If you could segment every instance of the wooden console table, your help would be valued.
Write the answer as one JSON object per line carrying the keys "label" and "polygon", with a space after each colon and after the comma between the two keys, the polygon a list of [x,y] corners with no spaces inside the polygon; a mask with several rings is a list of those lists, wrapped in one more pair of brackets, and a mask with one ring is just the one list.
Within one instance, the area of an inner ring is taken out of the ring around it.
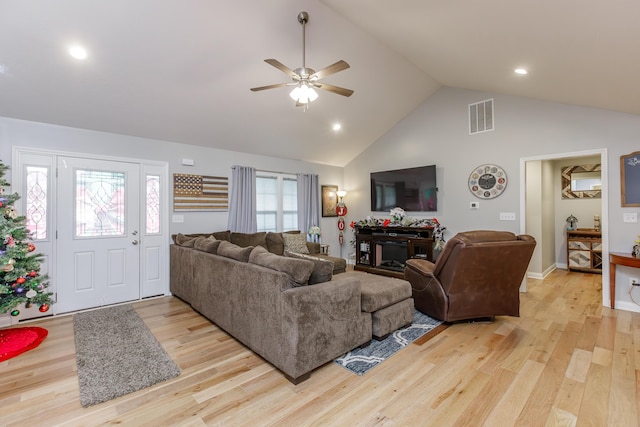
{"label": "wooden console table", "polygon": [[566,230],[567,244],[567,266],[569,271],[580,271],[602,274],[602,246],[601,233],[599,230],[583,228],[579,228],[578,230]]}
{"label": "wooden console table", "polygon": [[636,258],[631,255],[631,253],[610,252],[609,256],[610,266],[610,306],[613,310],[615,307],[615,289],[616,265],[628,266],[629,267],[640,268],[640,258]]}

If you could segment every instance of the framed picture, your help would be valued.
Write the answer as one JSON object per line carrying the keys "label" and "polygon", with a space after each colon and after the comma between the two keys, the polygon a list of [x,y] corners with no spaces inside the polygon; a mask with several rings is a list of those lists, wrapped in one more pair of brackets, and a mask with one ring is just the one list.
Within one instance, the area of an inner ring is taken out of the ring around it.
{"label": "framed picture", "polygon": [[620,161],[621,187],[621,207],[640,207],[640,152],[633,152],[633,153],[621,156]]}
{"label": "framed picture", "polygon": [[338,192],[338,186],[328,185],[321,186],[322,194],[322,217],[337,217],[336,209],[338,201],[337,190]]}

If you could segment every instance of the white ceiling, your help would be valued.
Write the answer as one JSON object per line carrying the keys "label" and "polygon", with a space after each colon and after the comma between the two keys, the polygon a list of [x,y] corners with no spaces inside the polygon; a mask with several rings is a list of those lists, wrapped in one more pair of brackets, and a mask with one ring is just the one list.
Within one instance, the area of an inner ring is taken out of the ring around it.
{"label": "white ceiling", "polygon": [[[342,166],[351,160],[443,85],[516,95],[640,114],[639,56],[640,26],[640,2],[629,0],[486,0],[480,3],[466,0],[155,0],[2,0],[0,7],[0,115],[35,121]],[[306,32],[306,66],[319,70],[343,58],[352,67],[322,81],[356,91],[350,98],[322,91],[306,113],[288,97],[288,87],[253,93],[248,88],[289,81],[285,74],[262,61],[272,57],[293,69],[302,66],[302,28],[296,17],[303,9],[311,15]],[[84,44],[90,54],[86,61],[76,61],[65,52],[72,43]],[[512,72],[515,67],[527,67],[531,74],[519,77]],[[337,133],[330,129],[334,122],[341,122],[344,128]]]}

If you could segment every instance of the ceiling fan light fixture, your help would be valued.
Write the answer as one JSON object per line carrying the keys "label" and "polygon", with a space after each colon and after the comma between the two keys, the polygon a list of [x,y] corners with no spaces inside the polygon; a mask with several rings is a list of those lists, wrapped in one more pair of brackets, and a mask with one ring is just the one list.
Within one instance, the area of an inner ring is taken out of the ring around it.
{"label": "ceiling fan light fixture", "polygon": [[290,97],[295,101],[301,104],[306,104],[315,101],[318,97],[317,92],[311,87],[305,83],[301,83],[301,84],[295,87],[290,93]]}
{"label": "ceiling fan light fixture", "polygon": [[333,64],[318,71],[306,67],[305,56],[306,45],[305,40],[305,26],[309,19],[308,12],[301,12],[298,16],[298,21],[302,26],[302,67],[293,70],[283,64],[275,59],[265,59],[265,62],[285,73],[293,80],[288,83],[281,83],[258,87],[250,88],[251,91],[259,91],[283,87],[296,86],[290,93],[290,97],[295,101],[297,106],[304,105],[305,112],[308,107],[308,103],[314,101],[318,98],[318,94],[315,89],[316,88],[334,93],[343,96],[348,97],[353,94],[353,90],[327,84],[319,83],[319,80],[351,67],[344,60],[340,60]]}

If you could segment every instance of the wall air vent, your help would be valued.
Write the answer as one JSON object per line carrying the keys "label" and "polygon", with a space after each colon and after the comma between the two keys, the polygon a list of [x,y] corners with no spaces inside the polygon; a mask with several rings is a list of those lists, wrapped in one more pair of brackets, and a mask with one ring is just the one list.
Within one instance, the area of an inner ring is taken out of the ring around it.
{"label": "wall air vent", "polygon": [[477,103],[469,104],[469,132],[471,135],[494,130],[494,116],[493,99],[488,99]]}

